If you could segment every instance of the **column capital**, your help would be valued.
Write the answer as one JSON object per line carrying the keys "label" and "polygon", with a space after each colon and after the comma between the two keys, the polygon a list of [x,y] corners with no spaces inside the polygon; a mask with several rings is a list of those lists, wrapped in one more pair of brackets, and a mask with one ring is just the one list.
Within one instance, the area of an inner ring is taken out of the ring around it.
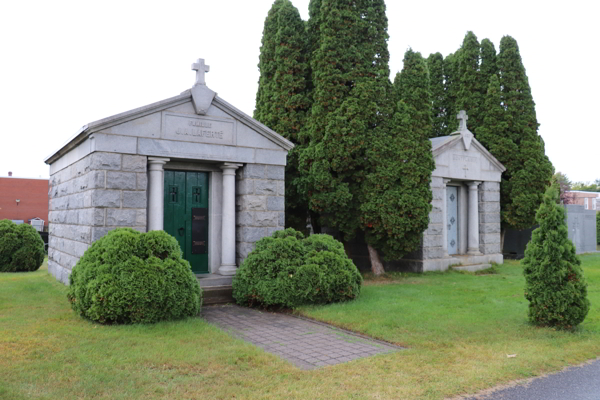
{"label": "column capital", "polygon": [[226,175],[235,175],[235,170],[236,170],[244,165],[243,164],[231,163],[224,163],[218,167],[223,170],[223,174]]}
{"label": "column capital", "polygon": [[449,182],[451,182],[452,179],[447,178],[443,178],[443,184],[444,188]]}
{"label": "column capital", "polygon": [[472,182],[467,182],[467,186],[468,185],[470,190],[476,190],[478,187],[482,182],[483,181],[470,181]]}
{"label": "column capital", "polygon": [[150,171],[151,170],[163,170],[163,166],[169,161],[170,161],[170,158],[156,157],[148,157],[148,162]]}

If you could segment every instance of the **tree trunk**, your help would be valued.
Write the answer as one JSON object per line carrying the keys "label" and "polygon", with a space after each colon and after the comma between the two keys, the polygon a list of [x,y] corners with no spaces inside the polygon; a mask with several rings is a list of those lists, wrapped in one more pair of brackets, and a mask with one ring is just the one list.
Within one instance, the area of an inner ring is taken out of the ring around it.
{"label": "tree trunk", "polygon": [[506,232],[506,228],[504,227],[502,228],[501,229],[501,239],[500,246],[501,246],[500,250],[501,254],[503,254],[504,242]]}
{"label": "tree trunk", "polygon": [[369,253],[371,264],[372,271],[375,276],[379,276],[386,272],[385,271],[377,250],[370,245],[367,245]]}

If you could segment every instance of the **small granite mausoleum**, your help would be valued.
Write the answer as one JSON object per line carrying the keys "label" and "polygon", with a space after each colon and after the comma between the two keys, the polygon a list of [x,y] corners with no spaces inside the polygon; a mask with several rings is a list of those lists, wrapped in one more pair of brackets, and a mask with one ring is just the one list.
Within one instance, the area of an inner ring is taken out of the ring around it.
{"label": "small granite mausoleum", "polygon": [[49,252],[48,269],[60,282],[67,283],[70,272],[87,248],[110,230],[119,227],[129,227],[143,232],[163,229],[179,240],[185,258],[190,262],[196,274],[234,275],[237,267],[252,249],[256,241],[284,227],[284,174],[287,152],[293,147],[292,143],[231,105],[206,86],[204,76],[209,69],[200,58],[191,68],[196,71],[196,82],[191,89],[171,98],[87,124],[66,144],[45,160],[50,167],[49,210]]}

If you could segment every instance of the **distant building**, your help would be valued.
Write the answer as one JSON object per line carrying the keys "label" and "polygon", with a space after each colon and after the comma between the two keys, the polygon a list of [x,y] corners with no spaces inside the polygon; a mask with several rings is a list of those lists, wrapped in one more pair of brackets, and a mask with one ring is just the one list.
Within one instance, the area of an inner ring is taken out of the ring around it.
{"label": "distant building", "polygon": [[49,179],[45,178],[26,178],[14,177],[10,171],[8,176],[0,177],[0,219],[9,219],[15,221],[23,221],[23,223],[31,223],[31,220],[36,220],[39,225],[39,219],[44,220],[44,225],[48,226],[48,187]]}
{"label": "distant building", "polygon": [[589,210],[600,211],[600,192],[576,191],[569,191],[570,204],[580,205],[584,206],[584,210]]}

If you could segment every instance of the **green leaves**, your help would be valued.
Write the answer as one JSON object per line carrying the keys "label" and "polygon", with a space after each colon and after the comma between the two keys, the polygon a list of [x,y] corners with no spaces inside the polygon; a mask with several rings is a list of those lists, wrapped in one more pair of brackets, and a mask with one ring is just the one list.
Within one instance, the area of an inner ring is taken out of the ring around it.
{"label": "green leaves", "polygon": [[589,302],[587,298],[587,287],[580,264],[580,260],[576,255],[574,246],[568,237],[564,208],[558,204],[559,199],[558,188],[550,187],[545,193],[542,204],[537,211],[536,220],[540,226],[533,232],[531,241],[528,243],[522,263],[526,281],[525,296],[529,303],[529,320],[536,325],[557,327],[563,329],[571,329],[581,323],[585,318],[589,309]]}
{"label": "green leaves", "polygon": [[306,238],[299,232],[289,228],[274,233],[272,237],[266,237],[258,241],[255,248],[243,262],[233,280],[233,295],[239,305],[259,305],[269,307],[296,307],[303,304],[321,304],[354,299],[359,295],[362,277],[345,252],[342,244],[329,235],[312,235]]}
{"label": "green leaves", "polygon": [[11,272],[34,271],[38,270],[43,262],[45,253],[43,240],[35,228],[28,224],[22,224],[18,225],[10,220],[0,220],[0,272]]}
{"label": "green leaves", "polygon": [[82,316],[93,321],[106,324],[151,323],[197,315],[200,310],[202,294],[201,290],[188,262],[182,259],[181,250],[175,238],[162,231],[153,231],[142,234],[130,228],[117,228],[92,244],[74,268],[70,276],[70,285],[67,297],[75,311]]}

